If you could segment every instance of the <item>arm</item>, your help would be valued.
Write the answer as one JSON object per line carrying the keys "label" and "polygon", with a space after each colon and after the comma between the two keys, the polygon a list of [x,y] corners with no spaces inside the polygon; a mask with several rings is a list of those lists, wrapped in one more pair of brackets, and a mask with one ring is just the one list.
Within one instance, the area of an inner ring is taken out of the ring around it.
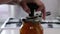
{"label": "arm", "polygon": [[16,4],[14,3],[19,4],[19,0],[0,0],[0,4]]}

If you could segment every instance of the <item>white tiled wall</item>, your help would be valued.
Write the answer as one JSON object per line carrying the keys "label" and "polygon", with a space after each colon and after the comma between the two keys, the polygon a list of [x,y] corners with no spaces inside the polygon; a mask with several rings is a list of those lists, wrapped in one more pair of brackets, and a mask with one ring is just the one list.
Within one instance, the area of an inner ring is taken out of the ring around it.
{"label": "white tiled wall", "polygon": [[0,6],[0,22],[2,22],[6,20],[9,16],[9,12],[8,8],[9,10],[8,5],[4,4],[3,4],[1,5]]}
{"label": "white tiled wall", "polygon": [[59,7],[58,11],[59,17],[60,15],[60,0],[58,0],[58,9]]}
{"label": "white tiled wall", "polygon": [[57,12],[58,10],[58,0],[41,0],[44,2],[46,9],[46,11],[50,11],[51,13],[51,15],[46,18],[48,18],[52,19],[53,18],[59,15],[58,14]]}

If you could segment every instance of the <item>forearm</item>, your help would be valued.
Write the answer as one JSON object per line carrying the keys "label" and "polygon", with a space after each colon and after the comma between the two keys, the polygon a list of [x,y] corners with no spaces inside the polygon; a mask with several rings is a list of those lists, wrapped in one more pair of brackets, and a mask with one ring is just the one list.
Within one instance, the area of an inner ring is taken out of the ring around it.
{"label": "forearm", "polygon": [[12,1],[10,0],[0,0],[0,4],[6,4]]}
{"label": "forearm", "polygon": [[19,1],[17,0],[0,0],[0,4],[19,4]]}

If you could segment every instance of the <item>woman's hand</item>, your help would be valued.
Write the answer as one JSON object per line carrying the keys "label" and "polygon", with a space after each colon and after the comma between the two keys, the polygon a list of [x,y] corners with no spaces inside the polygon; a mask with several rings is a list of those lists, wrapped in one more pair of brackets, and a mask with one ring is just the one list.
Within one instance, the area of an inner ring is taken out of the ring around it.
{"label": "woman's hand", "polygon": [[42,17],[44,20],[46,15],[45,14],[46,9],[45,11],[45,7],[42,1],[38,0],[20,0],[22,1],[18,0],[0,0],[0,4],[16,4],[21,5],[24,10],[28,13],[30,12],[30,9],[27,5],[28,1],[30,3],[36,3],[39,7],[38,6],[37,11],[41,11],[43,15],[42,16]]}
{"label": "woman's hand", "polygon": [[45,7],[42,1],[38,0],[22,0],[20,3],[20,4],[24,10],[28,13],[30,12],[30,9],[27,5],[27,3],[35,3],[39,6],[37,10],[37,11],[41,11],[43,15],[42,16],[42,17],[45,21],[45,15],[46,17],[45,12],[46,12]]}

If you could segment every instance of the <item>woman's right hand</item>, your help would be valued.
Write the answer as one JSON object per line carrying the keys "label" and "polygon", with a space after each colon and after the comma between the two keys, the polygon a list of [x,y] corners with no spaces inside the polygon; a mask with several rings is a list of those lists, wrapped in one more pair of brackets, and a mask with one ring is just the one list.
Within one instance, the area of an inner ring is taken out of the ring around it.
{"label": "woman's right hand", "polygon": [[41,0],[22,0],[20,3],[20,4],[25,11],[25,12],[29,13],[30,11],[30,9],[27,5],[28,1],[30,3],[35,3],[38,4],[36,5],[40,7],[37,8],[37,11],[41,11],[42,13],[42,17],[45,21],[45,17],[46,15],[45,14],[46,12],[44,4]]}

